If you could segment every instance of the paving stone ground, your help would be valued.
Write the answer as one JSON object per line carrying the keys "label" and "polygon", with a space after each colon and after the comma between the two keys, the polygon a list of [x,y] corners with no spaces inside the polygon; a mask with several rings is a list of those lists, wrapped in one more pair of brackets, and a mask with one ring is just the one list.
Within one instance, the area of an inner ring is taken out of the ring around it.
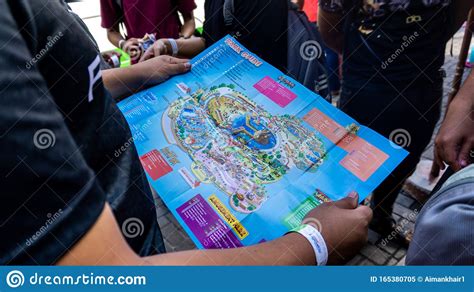
{"label": "paving stone ground", "polygon": [[[369,232],[369,242],[347,265],[404,265],[406,250],[405,248],[383,237],[371,230]],[[180,225],[162,202],[158,199],[157,207],[158,219],[164,238],[166,248],[168,252],[186,250],[195,248],[195,246]],[[406,230],[413,229],[416,217],[422,207],[422,203],[408,194],[404,189],[399,195],[394,208],[393,216]],[[451,47],[451,42],[448,43],[444,68],[448,74],[444,84],[444,96],[443,109],[445,109],[446,101],[451,88],[451,85],[458,59],[463,34],[460,30],[453,39],[453,56],[450,55]],[[432,141],[423,155],[423,159],[432,160]]]}

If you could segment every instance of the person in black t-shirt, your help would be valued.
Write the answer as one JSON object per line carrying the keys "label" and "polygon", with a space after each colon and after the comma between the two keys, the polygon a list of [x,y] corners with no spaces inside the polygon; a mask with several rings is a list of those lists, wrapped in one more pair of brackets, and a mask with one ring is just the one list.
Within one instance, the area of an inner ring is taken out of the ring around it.
{"label": "person in black t-shirt", "polygon": [[[164,252],[163,243],[156,219],[154,200],[134,147],[129,147],[118,156],[114,153],[132,139],[125,120],[112,98],[117,98],[128,95],[140,87],[158,83],[169,75],[190,70],[186,60],[180,60],[168,57],[158,58],[126,70],[114,69],[101,72],[99,52],[92,38],[79,18],[61,1],[12,1],[2,1],[1,16],[1,88],[1,150],[1,181],[3,197],[0,214],[3,234],[9,234],[11,240],[2,240],[1,263],[47,264],[55,261],[90,228],[102,210],[105,197],[109,203],[120,226],[131,220],[139,221],[145,232],[139,236],[128,236],[127,242],[137,254],[146,255]],[[48,214],[57,215],[50,218]]]}
{"label": "person in black t-shirt", "polygon": [[375,190],[372,203],[374,212],[373,229],[384,235],[391,233],[394,227],[392,216],[393,204],[405,180],[415,169],[421,155],[431,138],[436,124],[440,116],[440,106],[443,90],[443,73],[441,69],[444,59],[446,42],[466,19],[467,13],[474,4],[472,0],[468,1],[435,0],[431,1],[413,0],[391,0],[383,1],[365,0],[361,1],[349,0],[320,0],[319,27],[326,44],[343,55],[343,83],[340,102],[340,108],[352,117],[406,148],[411,153],[406,160]]}
{"label": "person in black t-shirt", "polygon": [[[207,48],[228,34],[232,35],[248,49],[272,65],[285,72],[287,67],[288,43],[287,37],[288,19],[288,0],[205,0],[205,17],[203,37],[205,38]],[[227,7],[230,17],[224,18],[224,7]]]}
{"label": "person in black t-shirt", "polygon": [[[298,233],[289,233],[276,240],[250,247],[217,251],[193,251],[151,256],[163,250],[153,199],[135,150],[127,124],[113,99],[123,97],[144,87],[159,83],[171,75],[185,72],[191,69],[187,62],[164,55],[124,69],[100,70],[100,59],[98,50],[83,24],[67,7],[63,1],[37,0],[8,0],[0,2],[0,105],[2,111],[0,118],[0,183],[2,187],[2,202],[0,206],[0,264],[81,264],[85,265],[202,264],[316,264],[316,254],[309,238]],[[307,228],[322,235],[326,244],[330,263],[340,263],[349,259],[367,240],[367,224],[371,217],[371,209],[358,205],[358,195],[353,193],[341,201],[322,205],[309,212]],[[135,234],[123,226],[132,222],[141,229]],[[319,231],[310,222],[319,222],[323,229]],[[121,150],[121,155],[115,155],[117,149]]]}

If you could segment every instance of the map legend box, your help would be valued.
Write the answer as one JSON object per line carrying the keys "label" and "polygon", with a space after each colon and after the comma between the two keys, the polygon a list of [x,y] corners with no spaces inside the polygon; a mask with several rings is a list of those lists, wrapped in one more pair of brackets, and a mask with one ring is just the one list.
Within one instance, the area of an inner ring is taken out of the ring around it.
{"label": "map legend box", "polygon": [[284,109],[288,105],[294,100],[296,99],[297,95],[274,80],[267,75],[253,86],[261,93],[277,104]]}
{"label": "map legend box", "polygon": [[153,180],[156,180],[173,171],[172,167],[171,167],[158,150],[153,150],[140,157],[140,160],[144,169]]}

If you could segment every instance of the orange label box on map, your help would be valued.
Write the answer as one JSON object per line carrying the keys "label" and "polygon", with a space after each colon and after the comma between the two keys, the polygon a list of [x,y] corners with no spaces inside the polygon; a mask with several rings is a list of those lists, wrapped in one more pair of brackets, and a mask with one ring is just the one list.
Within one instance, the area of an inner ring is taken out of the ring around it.
{"label": "orange label box on map", "polygon": [[350,132],[344,127],[319,110],[314,108],[302,118],[304,120],[328,139],[348,153],[339,163],[345,168],[361,180],[365,182],[388,158],[389,156],[385,153],[365,140]]}

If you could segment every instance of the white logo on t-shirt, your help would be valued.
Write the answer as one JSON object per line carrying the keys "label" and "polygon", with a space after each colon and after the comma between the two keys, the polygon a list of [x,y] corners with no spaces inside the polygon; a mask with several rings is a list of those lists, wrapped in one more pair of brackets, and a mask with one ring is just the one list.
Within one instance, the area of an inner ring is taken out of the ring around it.
{"label": "white logo on t-shirt", "polygon": [[[98,55],[95,60],[88,66],[89,76],[89,86],[88,101],[90,102],[94,99],[93,92],[93,88],[95,83],[101,78],[100,62],[100,58]],[[95,71],[97,71],[97,72],[94,76]]]}

